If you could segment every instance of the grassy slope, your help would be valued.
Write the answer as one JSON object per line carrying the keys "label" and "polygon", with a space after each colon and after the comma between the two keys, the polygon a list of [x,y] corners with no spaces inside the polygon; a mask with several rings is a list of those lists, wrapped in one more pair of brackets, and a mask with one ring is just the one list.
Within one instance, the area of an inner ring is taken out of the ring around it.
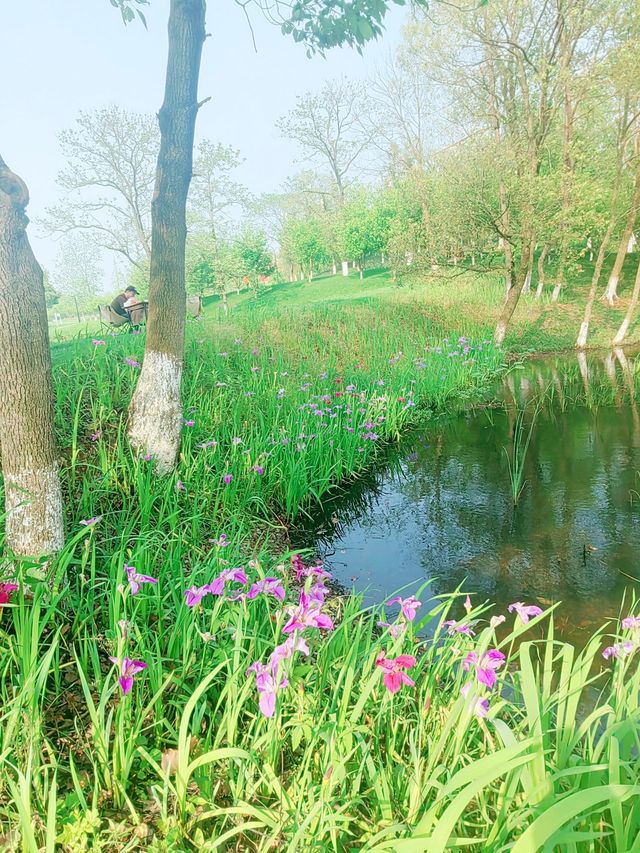
{"label": "grassy slope", "polygon": [[[230,315],[226,319],[220,309],[221,303],[217,297],[205,298],[204,318],[229,326],[237,314],[292,310],[330,304],[358,305],[389,301],[419,310],[457,328],[463,318],[484,324],[488,334],[496,322],[503,296],[502,285],[498,276],[479,276],[473,273],[462,275],[453,274],[399,287],[392,282],[386,269],[368,270],[362,282],[356,272],[345,279],[341,276],[321,276],[310,282],[281,283],[263,291],[256,300],[249,291],[229,295]],[[522,298],[506,342],[507,349],[516,352],[548,351],[573,347],[582,316],[593,267],[586,261],[584,269],[566,288],[559,303],[550,302],[550,285],[540,304],[531,296]],[[589,345],[593,347],[607,347],[614,335],[625,313],[638,258],[630,255],[626,261],[619,290],[621,298],[617,308],[611,309],[597,301],[594,308]],[[49,326],[52,343],[67,340],[75,336],[100,336],[106,334],[96,319],[95,323],[70,323],[63,326]],[[640,315],[632,324],[628,338],[629,343],[640,343]],[[608,268],[604,268],[601,290],[604,286]]]}
{"label": "grassy slope", "polygon": [[[245,566],[251,580],[268,574],[288,578],[277,561],[251,541],[256,523],[295,513],[309,496],[369,466],[377,453],[372,431],[391,441],[429,406],[443,408],[477,396],[501,367],[505,355],[486,342],[500,298],[499,285],[458,278],[395,290],[384,273],[357,279],[325,278],[309,285],[281,285],[255,300],[241,294],[227,320],[212,303],[201,323],[190,322],[184,394],[189,417],[176,476],[159,480],[149,462],[131,456],[125,434],[126,407],[138,374],[123,359],[143,356],[144,336],[121,335],[96,348],[86,338],[54,346],[57,430],[65,456],[64,484],[69,526],[69,542],[53,569],[67,580],[59,595],[36,583],[35,599],[5,609],[0,630],[0,837],[20,829],[24,850],[35,853],[57,836],[63,850],[249,850],[326,851],[371,849],[400,850],[399,840],[435,829],[441,840],[409,841],[410,849],[445,849],[447,841],[476,853],[507,848],[552,802],[615,782],[622,783],[569,829],[602,834],[602,814],[611,798],[617,810],[615,850],[632,849],[639,823],[637,811],[621,810],[626,787],[637,779],[638,672],[616,664],[606,720],[594,714],[584,723],[576,710],[588,688],[587,675],[602,638],[572,665],[573,651],[547,641],[540,654],[564,656],[564,678],[536,680],[532,663],[518,658],[510,639],[528,629],[511,616],[501,645],[510,658],[498,672],[503,698],[494,690],[490,720],[477,722],[459,691],[468,677],[458,662],[499,642],[484,621],[475,626],[477,637],[445,632],[448,603],[418,617],[435,628],[440,641],[421,647],[410,673],[417,685],[392,696],[384,688],[375,657],[417,651],[412,625],[396,639],[373,631],[373,620],[358,614],[358,600],[331,603],[341,616],[336,632],[305,631],[312,655],[298,654],[286,668],[291,687],[278,690],[276,718],[267,720],[258,712],[255,680],[245,675],[252,661],[263,661],[284,638],[282,604],[271,596],[248,600],[209,596],[195,612],[184,605],[184,588],[210,582],[223,566]],[[555,345],[569,332],[549,328],[545,306],[533,323],[519,318],[510,345],[533,349]],[[146,661],[129,696],[120,697],[109,655]],[[133,596],[125,585],[124,562],[160,580]],[[165,774],[159,765],[172,756],[180,762],[179,774]],[[457,799],[476,774],[482,785]],[[547,842],[548,830],[535,826],[537,845]],[[80,527],[79,520],[101,515],[95,526]],[[520,771],[519,752],[526,752],[527,765]]]}

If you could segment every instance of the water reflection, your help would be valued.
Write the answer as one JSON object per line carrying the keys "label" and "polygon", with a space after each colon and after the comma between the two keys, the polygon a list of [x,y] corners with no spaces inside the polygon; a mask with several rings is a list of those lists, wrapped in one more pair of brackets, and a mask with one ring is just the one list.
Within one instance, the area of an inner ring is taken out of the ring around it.
{"label": "water reflection", "polygon": [[[508,373],[496,394],[497,407],[478,409],[445,421],[412,439],[412,447],[343,498],[327,506],[315,525],[319,548],[342,584],[364,590],[367,602],[379,601],[406,584],[410,590],[431,578],[433,595],[450,591],[460,584],[503,607],[516,599],[548,605],[562,600],[557,619],[564,636],[579,642],[582,635],[618,614],[625,587],[635,587],[640,549],[640,422],[636,394],[640,381],[640,361],[619,350],[603,358],[567,357],[529,363]],[[524,464],[524,486],[518,505],[514,508],[508,467],[517,417],[524,410],[527,425],[538,410]]]}

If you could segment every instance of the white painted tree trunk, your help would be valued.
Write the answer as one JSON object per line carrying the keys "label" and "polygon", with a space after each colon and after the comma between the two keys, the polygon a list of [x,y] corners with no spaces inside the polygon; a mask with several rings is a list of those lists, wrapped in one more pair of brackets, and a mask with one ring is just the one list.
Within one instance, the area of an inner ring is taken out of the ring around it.
{"label": "white painted tree trunk", "polygon": [[337,264],[335,260],[334,260],[332,264],[332,273],[334,276],[337,275]]}
{"label": "white painted tree trunk", "polygon": [[552,301],[557,303],[562,287],[562,281],[557,281],[554,286],[552,293]]}
{"label": "white painted tree trunk", "polygon": [[343,277],[348,277],[349,275],[349,263],[346,259],[341,262],[342,273]]}
{"label": "white painted tree trunk", "polygon": [[144,362],[131,404],[129,438],[133,447],[139,450],[142,455],[152,457],[158,474],[167,474],[174,467],[178,452],[182,424],[181,389],[182,365],[178,359],[165,353],[150,351],[145,353]]}
{"label": "white painted tree trunk", "polygon": [[614,347],[621,345],[626,337],[627,333],[635,312],[640,296],[640,262],[637,268],[632,296],[624,318],[613,341]]}
{"label": "white painted tree trunk", "polygon": [[14,554],[22,556],[33,556],[50,555],[60,551],[64,544],[63,506],[58,465],[54,465],[46,469],[25,469],[5,474],[4,480],[5,494],[5,529],[7,543]]}
{"label": "white painted tree trunk", "polygon": [[0,156],[0,437],[2,472],[4,484],[6,545],[15,555],[30,557],[48,556],[60,550],[64,543],[63,507],[53,426],[53,398],[51,360],[42,270],[34,257],[26,232],[28,221],[25,211],[29,198],[27,187],[22,180],[9,169]]}
{"label": "white painted tree trunk", "polygon": [[507,324],[503,321],[499,321],[496,326],[494,334],[494,343],[499,346],[502,345],[506,335],[507,328]]}

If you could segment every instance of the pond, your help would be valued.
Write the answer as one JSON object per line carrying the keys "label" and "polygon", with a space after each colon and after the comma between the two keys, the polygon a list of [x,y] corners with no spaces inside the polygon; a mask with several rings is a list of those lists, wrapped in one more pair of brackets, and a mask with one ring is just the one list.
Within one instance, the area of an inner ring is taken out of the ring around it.
{"label": "pond", "polygon": [[[545,607],[560,601],[555,620],[562,637],[581,645],[606,619],[617,617],[625,594],[629,600],[640,579],[640,420],[635,390],[640,384],[640,357],[617,351],[604,357],[566,356],[529,361],[510,369],[492,395],[493,403],[433,422],[390,456],[379,470],[324,506],[303,531],[300,544],[314,546],[341,585],[362,592],[366,605],[382,601],[401,588],[407,596],[429,580],[431,596],[452,591],[459,585],[474,595],[474,602],[494,601],[502,613],[510,602],[520,601]],[[515,506],[510,471],[515,462],[522,461],[522,491]],[[520,429],[520,443],[514,449],[514,434]]]}

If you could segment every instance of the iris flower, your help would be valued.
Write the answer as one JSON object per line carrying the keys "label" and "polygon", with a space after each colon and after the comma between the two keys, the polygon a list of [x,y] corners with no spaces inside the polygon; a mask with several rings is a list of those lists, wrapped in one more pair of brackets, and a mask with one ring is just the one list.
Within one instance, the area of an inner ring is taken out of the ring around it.
{"label": "iris flower", "polygon": [[133,686],[134,676],[146,669],[148,665],[144,662],[139,660],[135,660],[125,657],[120,661],[116,658],[110,657],[111,662],[119,668],[119,674],[118,682],[122,691],[123,695],[127,695],[131,690]]}
{"label": "iris flower", "polygon": [[187,607],[194,607],[200,604],[203,598],[208,594],[210,594],[210,589],[208,584],[198,587],[195,585],[184,591],[185,599],[185,603]]}
{"label": "iris flower", "polygon": [[247,575],[241,567],[239,568],[229,569],[222,571],[218,577],[208,585],[209,592],[214,595],[223,595],[226,582],[234,581],[246,585],[247,583]]}
{"label": "iris flower", "polygon": [[10,583],[0,582],[0,607],[8,603],[11,597],[11,593],[19,589],[18,585],[14,583]]}
{"label": "iris flower", "polygon": [[615,644],[604,649],[602,653],[603,657],[607,660],[612,657],[619,659],[626,657],[634,651],[635,647],[632,642],[627,641],[619,644]]}
{"label": "iris flower", "polygon": [[387,606],[391,606],[396,603],[400,604],[400,609],[403,616],[408,622],[413,622],[416,616],[417,610],[423,604],[414,596],[410,596],[404,600],[398,595],[387,602]]}
{"label": "iris flower", "polygon": [[97,523],[101,520],[103,516],[99,515],[85,520],[82,520],[78,523],[82,526],[91,526]]}
{"label": "iris flower", "polygon": [[140,589],[142,583],[158,584],[158,579],[151,576],[144,575],[137,572],[133,566],[129,566],[125,564],[124,569],[126,573],[130,587],[131,595],[136,595]]}
{"label": "iris flower", "polygon": [[524,624],[528,623],[529,619],[541,615],[543,612],[539,606],[533,605],[526,605],[521,602],[516,602],[508,605],[508,610],[510,613],[514,611],[518,614],[519,617]]}
{"label": "iris flower", "polygon": [[376,659],[376,666],[382,669],[384,673],[383,678],[383,682],[388,691],[393,694],[397,693],[403,684],[410,686],[415,686],[415,682],[403,671],[409,669],[416,665],[416,658],[409,655],[400,655],[395,658],[386,658],[384,652],[380,652]]}
{"label": "iris flower", "polygon": [[474,666],[477,681],[491,689],[495,684],[497,679],[496,672],[505,662],[505,655],[497,649],[490,649],[479,658],[476,652],[469,652],[463,662],[463,669],[466,673]]}
{"label": "iris flower", "polygon": [[257,661],[248,668],[247,673],[254,672],[256,677],[256,685],[259,695],[259,706],[260,710],[265,717],[271,718],[275,712],[276,701],[276,697],[278,690],[285,689],[288,685],[288,680],[285,676],[279,677],[277,665],[270,664],[266,666],[259,661]]}
{"label": "iris flower", "polygon": [[319,601],[313,599],[303,591],[301,591],[298,605],[287,609],[290,616],[289,620],[283,628],[283,633],[287,634],[299,629],[303,629],[307,627],[313,627],[325,630],[332,630],[334,626],[331,618],[327,615],[322,613],[320,609],[321,605]]}
{"label": "iris flower", "polygon": [[285,590],[280,579],[276,577],[268,577],[253,583],[247,595],[248,599],[255,599],[259,594],[272,595],[282,602],[285,598]]}

